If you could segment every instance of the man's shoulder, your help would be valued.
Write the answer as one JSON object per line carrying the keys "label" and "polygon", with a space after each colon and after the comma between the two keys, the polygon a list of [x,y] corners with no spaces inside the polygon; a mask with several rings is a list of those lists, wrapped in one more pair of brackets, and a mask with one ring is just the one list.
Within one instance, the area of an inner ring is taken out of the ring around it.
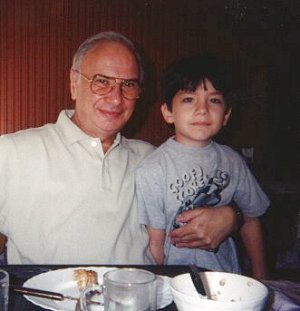
{"label": "man's shoulder", "polygon": [[44,136],[47,136],[49,132],[53,128],[54,124],[49,123],[44,125],[40,127],[24,129],[25,130],[20,130],[16,132],[12,133],[4,134],[0,137],[0,142],[10,142],[23,143],[27,143],[28,141],[35,140]]}
{"label": "man's shoulder", "polygon": [[151,153],[155,150],[155,146],[148,142],[142,140],[134,139],[130,139],[123,137],[122,138],[122,142],[123,146],[132,152],[136,154],[139,154],[145,156]]}
{"label": "man's shoulder", "polygon": [[38,127],[34,127],[21,130],[12,133],[4,134],[0,137],[2,138],[3,137],[10,139],[26,138],[29,137],[42,135],[43,133],[48,131],[54,124],[50,123],[48,123]]}
{"label": "man's shoulder", "polygon": [[53,132],[61,131],[60,128],[62,123],[66,122],[67,118],[68,111],[61,111],[58,118],[58,120],[54,123],[47,123],[38,127],[33,127],[25,129],[20,130],[12,133],[4,134],[0,137],[0,142],[7,142],[5,143],[16,142],[22,144],[22,143],[26,143],[32,141],[39,140],[45,138],[49,138],[50,133],[55,133]]}

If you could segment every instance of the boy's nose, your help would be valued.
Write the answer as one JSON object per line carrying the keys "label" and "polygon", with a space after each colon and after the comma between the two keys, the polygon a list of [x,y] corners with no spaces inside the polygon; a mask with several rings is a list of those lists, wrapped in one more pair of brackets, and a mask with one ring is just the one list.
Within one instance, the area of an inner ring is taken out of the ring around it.
{"label": "boy's nose", "polygon": [[199,100],[196,107],[196,113],[203,114],[207,113],[208,109],[207,104],[205,100]]}

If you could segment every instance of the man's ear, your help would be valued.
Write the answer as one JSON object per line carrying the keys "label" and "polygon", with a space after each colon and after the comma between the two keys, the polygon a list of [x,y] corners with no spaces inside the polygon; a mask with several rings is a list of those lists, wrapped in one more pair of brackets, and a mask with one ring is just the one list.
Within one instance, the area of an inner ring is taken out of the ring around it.
{"label": "man's ear", "polygon": [[170,111],[166,103],[165,103],[161,105],[161,112],[166,123],[170,124],[174,123],[174,120],[172,111]]}
{"label": "man's ear", "polygon": [[71,96],[72,100],[76,100],[77,96],[77,73],[73,70],[71,68],[70,73],[70,88]]}
{"label": "man's ear", "polygon": [[224,126],[226,126],[229,120],[232,110],[232,108],[229,108],[224,116],[223,125]]}

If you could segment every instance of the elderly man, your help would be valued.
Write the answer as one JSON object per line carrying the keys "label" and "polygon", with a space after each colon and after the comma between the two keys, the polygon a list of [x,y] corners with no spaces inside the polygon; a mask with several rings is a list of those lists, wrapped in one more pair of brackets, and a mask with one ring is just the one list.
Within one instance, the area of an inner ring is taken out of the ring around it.
{"label": "elderly man", "polygon": [[[143,227],[137,224],[137,211],[134,184],[134,171],[138,163],[153,150],[153,146],[145,142],[127,139],[121,135],[120,131],[131,117],[140,94],[143,75],[140,58],[133,45],[126,37],[114,32],[104,32],[87,39],[79,48],[74,57],[70,75],[70,85],[72,98],[75,102],[75,111],[67,110],[61,112],[56,123],[37,128],[1,136],[0,141],[0,231],[7,236],[7,256],[9,264],[148,264],[153,262],[147,251],[147,235]],[[197,211],[186,216],[193,222],[173,237],[179,246],[181,241],[188,247],[215,247],[235,226],[235,215],[229,207],[224,207],[217,216],[205,212]]]}

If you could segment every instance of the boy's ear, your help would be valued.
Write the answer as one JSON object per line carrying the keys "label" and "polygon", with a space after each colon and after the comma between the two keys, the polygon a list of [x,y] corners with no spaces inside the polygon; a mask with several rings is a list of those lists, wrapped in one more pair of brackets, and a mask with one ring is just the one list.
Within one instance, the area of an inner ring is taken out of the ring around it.
{"label": "boy's ear", "polygon": [[172,111],[170,111],[166,103],[165,103],[161,105],[161,112],[166,123],[170,124],[174,123],[173,115]]}
{"label": "boy's ear", "polygon": [[229,120],[232,110],[232,108],[229,108],[225,115],[224,114],[223,126],[226,126]]}

